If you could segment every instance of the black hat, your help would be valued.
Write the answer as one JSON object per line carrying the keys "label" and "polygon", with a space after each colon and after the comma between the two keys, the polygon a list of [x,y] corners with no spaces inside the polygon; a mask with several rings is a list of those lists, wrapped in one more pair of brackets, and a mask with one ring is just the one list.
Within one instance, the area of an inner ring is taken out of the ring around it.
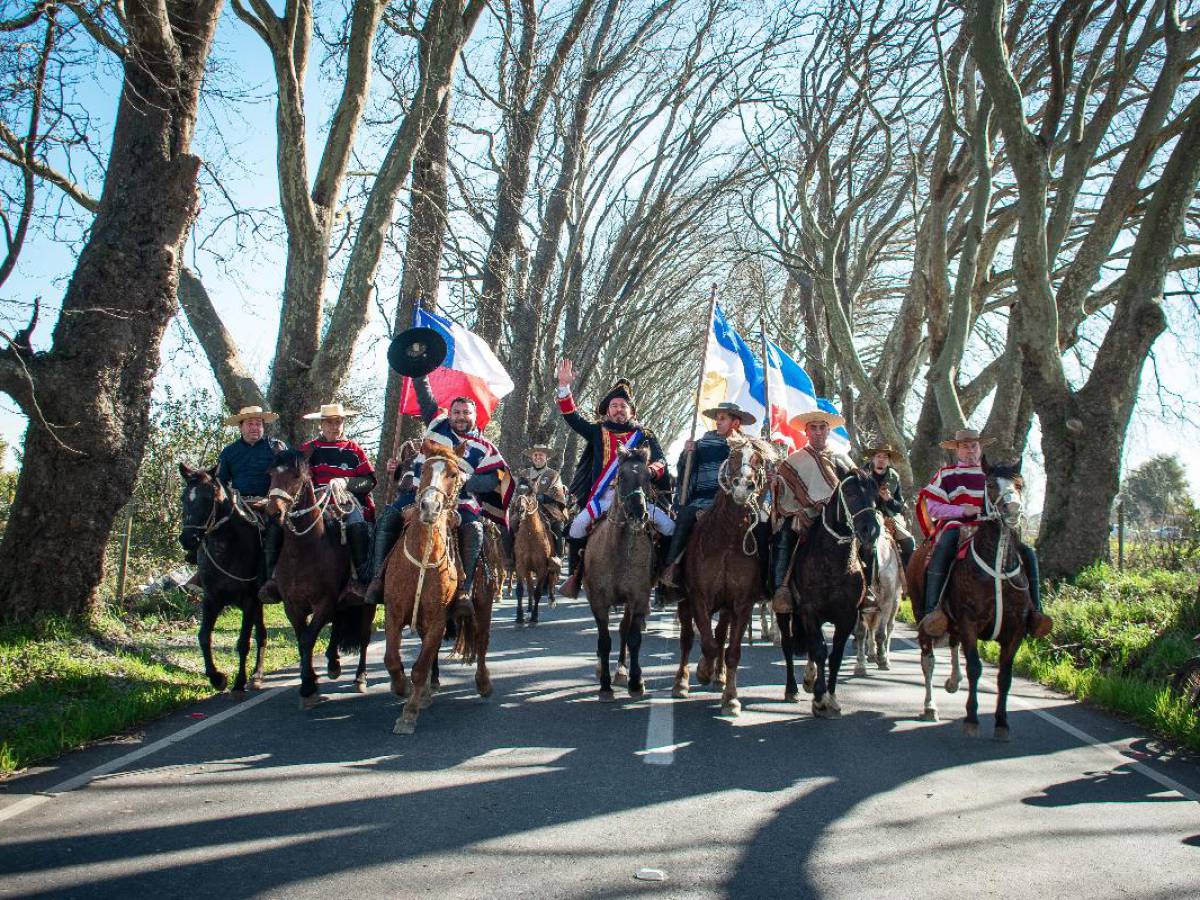
{"label": "black hat", "polygon": [[448,349],[445,339],[434,329],[423,327],[414,327],[405,330],[396,335],[390,344],[387,355],[390,367],[401,375],[412,377],[424,376],[441,366],[447,355]]}
{"label": "black hat", "polygon": [[619,378],[602,398],[597,407],[597,414],[604,417],[607,413],[609,403],[612,399],[619,398],[624,399],[629,404],[636,416],[636,404],[633,398],[631,384],[627,379]]}

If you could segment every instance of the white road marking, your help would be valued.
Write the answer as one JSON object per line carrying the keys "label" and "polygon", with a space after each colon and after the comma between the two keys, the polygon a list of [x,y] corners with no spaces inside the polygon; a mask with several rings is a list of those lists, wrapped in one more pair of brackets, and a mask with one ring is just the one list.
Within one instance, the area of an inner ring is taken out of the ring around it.
{"label": "white road marking", "polygon": [[674,744],[674,702],[669,698],[651,698],[647,730],[645,750],[641,752],[643,762],[653,765],[673,765],[675,750],[679,745]]}
{"label": "white road marking", "polygon": [[[1116,744],[1095,737],[1023,698],[1010,692],[1009,702],[1033,713],[1045,721],[1101,753],[1110,760],[1139,773],[1150,780],[1190,801],[1200,802],[1200,794],[1190,788],[1159,772],[1147,765],[1130,757]],[[894,637],[894,639],[919,652],[919,645],[907,638]],[[986,688],[980,680],[979,693],[995,694],[994,689]]]}

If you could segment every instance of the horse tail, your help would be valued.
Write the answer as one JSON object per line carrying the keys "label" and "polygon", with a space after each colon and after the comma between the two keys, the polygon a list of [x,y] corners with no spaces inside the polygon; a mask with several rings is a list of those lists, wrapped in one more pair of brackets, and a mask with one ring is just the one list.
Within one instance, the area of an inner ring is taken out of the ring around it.
{"label": "horse tail", "polygon": [[475,662],[475,643],[476,633],[475,616],[457,620],[458,626],[452,653],[459,657],[460,661],[469,664]]}
{"label": "horse tail", "polygon": [[359,652],[363,649],[363,617],[374,607],[364,606],[348,606],[335,612],[333,623],[333,634],[337,634],[337,645],[339,652],[348,654]]}

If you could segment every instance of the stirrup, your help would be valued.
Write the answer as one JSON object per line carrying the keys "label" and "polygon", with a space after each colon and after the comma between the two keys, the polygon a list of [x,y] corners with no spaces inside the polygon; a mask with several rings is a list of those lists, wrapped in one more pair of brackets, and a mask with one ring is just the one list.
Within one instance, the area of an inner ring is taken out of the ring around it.
{"label": "stirrup", "polygon": [[790,588],[786,585],[777,588],[771,600],[771,610],[777,614],[786,615],[793,612],[793,603]]}
{"label": "stirrup", "polygon": [[450,614],[450,618],[455,619],[463,619],[472,617],[474,614],[474,607],[469,595],[464,592],[458,595],[451,606]]}
{"label": "stirrup", "polygon": [[919,624],[919,628],[925,632],[929,637],[938,638],[944,635],[948,629],[950,624],[948,617],[939,605],[924,616]]}
{"label": "stirrup", "polygon": [[582,577],[578,572],[571,575],[563,585],[558,589],[558,593],[562,596],[574,599],[578,597],[580,590]]}
{"label": "stirrup", "polygon": [[1052,618],[1035,609],[1031,609],[1027,617],[1028,636],[1034,638],[1043,638],[1049,635],[1053,628],[1053,622]]}

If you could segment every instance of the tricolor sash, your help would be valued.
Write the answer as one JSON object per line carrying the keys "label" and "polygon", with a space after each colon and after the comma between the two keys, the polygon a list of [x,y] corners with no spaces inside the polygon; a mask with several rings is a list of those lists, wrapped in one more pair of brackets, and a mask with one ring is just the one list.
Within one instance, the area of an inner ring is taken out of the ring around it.
{"label": "tricolor sash", "polygon": [[[615,479],[621,459],[620,454],[616,453],[603,471],[589,494],[585,507],[590,520],[594,521],[601,515],[600,502]],[[631,437],[621,445],[631,450],[639,444],[643,436],[642,429],[633,431]]]}

